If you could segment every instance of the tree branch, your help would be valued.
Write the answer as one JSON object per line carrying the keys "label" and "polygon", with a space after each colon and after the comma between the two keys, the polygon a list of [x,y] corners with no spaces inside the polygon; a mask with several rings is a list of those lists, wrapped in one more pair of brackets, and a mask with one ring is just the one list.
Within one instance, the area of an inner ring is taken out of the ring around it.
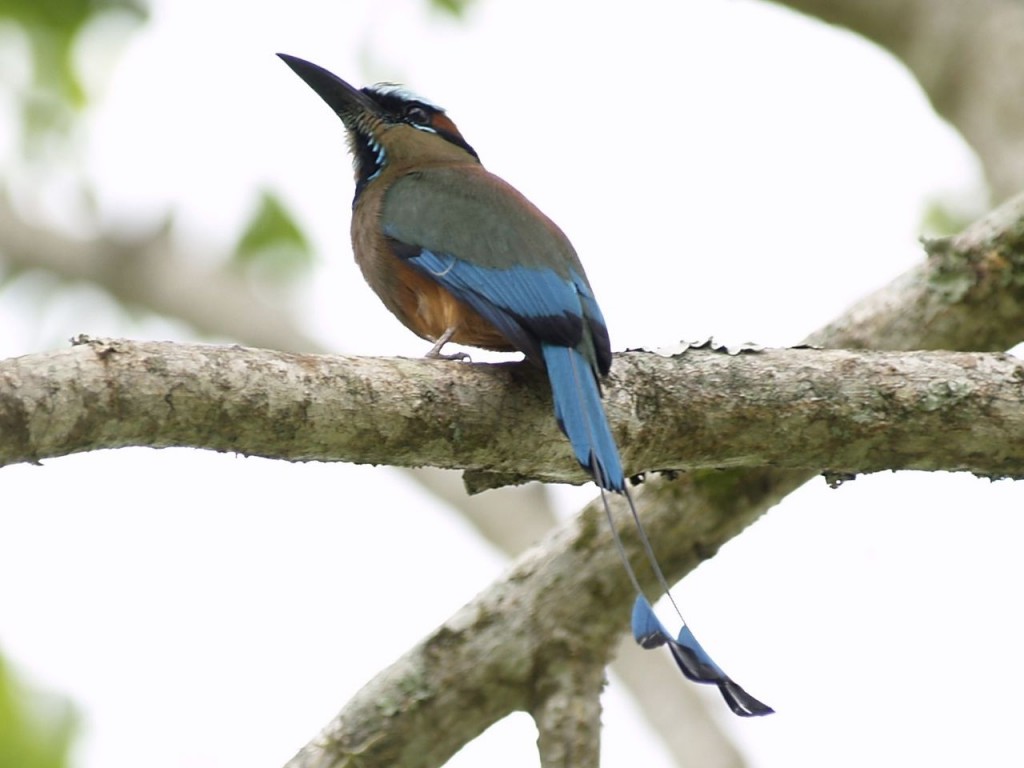
{"label": "tree branch", "polygon": [[[681,765],[700,765],[706,768],[741,768],[745,762],[736,747],[706,706],[707,698],[699,696],[696,686],[679,685],[677,669],[669,654],[651,654],[642,650],[631,639],[621,641],[610,668],[630,693],[675,762]],[[536,544],[557,522],[548,503],[547,486],[539,483],[494,489],[468,497],[458,471],[431,469],[409,471],[441,497],[451,497],[460,511],[488,540],[511,558],[519,555],[529,546]]]}
{"label": "tree branch", "polygon": [[647,695],[638,698],[637,705],[665,742],[675,765],[694,765],[703,768],[742,768],[746,763],[736,746],[724,734],[720,719],[723,714],[717,697],[702,697],[697,686],[681,684],[676,667],[669,654],[648,652],[639,647],[630,635],[622,636],[616,650],[612,671],[634,691],[644,691]]}
{"label": "tree branch", "polygon": [[[597,501],[521,557],[506,574],[359,691],[335,720],[288,764],[289,768],[317,768],[350,764],[420,768],[441,765],[464,744],[513,710],[531,711],[538,718],[537,698],[550,692],[567,660],[592,666],[591,674],[599,675],[624,627],[633,593],[622,570],[602,510]],[[677,578],[706,556],[703,546],[721,535],[734,535],[732,521],[750,516],[749,494],[733,497],[713,518],[693,514],[709,501],[686,477],[670,484],[676,497],[672,514],[651,518],[651,502],[663,504],[664,494],[640,493],[637,501],[654,540],[689,541],[684,555],[674,551],[665,562],[669,578]],[[613,503],[628,552],[639,567],[643,556],[626,512],[616,496]],[[737,473],[714,473],[723,478]]]}
{"label": "tree branch", "polygon": [[530,710],[538,729],[538,750],[542,768],[573,768],[599,765],[600,745],[600,696],[604,683],[603,665],[590,658],[567,655],[550,658],[553,664],[543,671],[535,685],[536,702]]}
{"label": "tree branch", "polygon": [[[620,643],[611,666],[613,672],[633,698],[675,762],[681,765],[700,765],[706,768],[742,768],[745,762],[730,738],[708,709],[706,697],[701,697],[695,686],[679,685],[677,668],[669,655],[645,653],[630,640]],[[430,468],[408,470],[440,496],[453,498],[460,512],[492,543],[512,559],[543,538],[557,521],[548,504],[547,486],[539,483],[493,489],[471,496],[465,493],[463,482],[457,471]],[[595,712],[594,724],[599,722]]]}
{"label": "tree branch", "polygon": [[[0,464],[29,461],[83,451],[128,446],[186,446],[292,460],[317,460],[469,469],[504,480],[587,481],[554,423],[543,375],[526,365],[469,365],[423,360],[306,356],[247,348],[88,339],[65,351],[31,355],[0,362]],[[1024,362],[1003,354],[929,352],[909,353],[790,349],[732,356],[703,349],[670,356],[639,352],[620,355],[605,398],[629,471],[760,466],[856,473],[886,469],[963,470],[990,476],[1024,476]]]}

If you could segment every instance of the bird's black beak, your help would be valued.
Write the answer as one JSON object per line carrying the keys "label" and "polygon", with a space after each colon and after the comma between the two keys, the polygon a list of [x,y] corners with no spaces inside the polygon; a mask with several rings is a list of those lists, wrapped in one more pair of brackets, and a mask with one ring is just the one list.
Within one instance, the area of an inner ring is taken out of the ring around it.
{"label": "bird's black beak", "polygon": [[357,121],[368,113],[375,114],[378,110],[376,104],[362,92],[327,70],[315,64],[287,54],[276,54],[331,107],[349,129],[355,130]]}

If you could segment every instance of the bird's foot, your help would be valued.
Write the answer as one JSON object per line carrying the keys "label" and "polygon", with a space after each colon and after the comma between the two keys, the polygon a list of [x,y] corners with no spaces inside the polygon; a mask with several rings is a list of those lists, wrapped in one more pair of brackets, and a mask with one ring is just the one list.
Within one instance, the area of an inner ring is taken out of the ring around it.
{"label": "bird's foot", "polygon": [[458,328],[454,326],[447,329],[436,341],[430,350],[426,353],[425,357],[429,359],[452,360],[467,361],[471,362],[471,357],[466,353],[460,352],[445,354],[441,351],[445,344],[449,342]]}
{"label": "bird's foot", "polygon": [[472,359],[470,355],[464,352],[447,353],[441,353],[439,349],[436,350],[432,348],[425,356],[427,359],[452,360],[472,362]]}

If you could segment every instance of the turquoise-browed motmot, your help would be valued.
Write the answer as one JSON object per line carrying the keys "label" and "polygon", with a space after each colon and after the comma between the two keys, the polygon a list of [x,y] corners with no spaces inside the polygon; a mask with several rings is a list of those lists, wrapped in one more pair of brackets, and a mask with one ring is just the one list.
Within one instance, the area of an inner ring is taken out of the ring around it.
{"label": "turquoise-browed motmot", "polygon": [[[600,378],[608,373],[612,358],[606,324],[576,252],[560,229],[511,185],[484,169],[477,154],[441,108],[396,87],[381,85],[357,89],[321,67],[295,57],[278,54],[336,113],[346,127],[354,160],[356,182],[351,231],[355,257],[367,281],[390,311],[413,332],[435,344],[428,354],[440,358],[447,342],[503,351],[519,351],[548,373],[558,424],[568,438],[576,458],[601,489],[625,495],[652,567],[666,593],[667,585],[640,522],[601,402]],[[637,596],[633,612],[633,634],[646,649],[667,644],[682,672],[693,681],[716,684],[736,715],[767,715],[773,711],[734,683],[705,652],[683,621],[679,635],[672,637],[656,617],[623,550],[606,501],[604,502],[616,543]]]}

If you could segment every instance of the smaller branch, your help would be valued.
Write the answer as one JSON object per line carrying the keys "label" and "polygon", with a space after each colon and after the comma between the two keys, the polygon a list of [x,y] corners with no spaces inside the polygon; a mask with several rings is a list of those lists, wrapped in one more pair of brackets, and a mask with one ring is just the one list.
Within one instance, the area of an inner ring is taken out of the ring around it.
{"label": "smaller branch", "polygon": [[[301,461],[316,460],[469,469],[510,483],[530,479],[577,482],[586,480],[554,423],[544,374],[525,364],[481,365],[438,361],[297,355],[248,348],[88,339],[67,350],[0,361],[0,466],[102,448],[186,446]],[[619,355],[607,391],[608,410],[629,471],[760,466],[856,473],[886,469],[963,470],[990,476],[1024,477],[1024,364],[1005,354],[930,352],[906,353],[787,349],[732,356],[701,349],[669,358],[648,352]]]}
{"label": "smaller branch", "polygon": [[[512,711],[530,711],[538,721],[548,765],[597,765],[585,759],[593,706],[601,670],[622,634],[634,594],[619,560],[600,501],[596,501],[521,556],[504,575],[360,690],[327,726],[288,763],[286,768],[331,768],[338,765],[425,767],[441,765],[461,746]],[[766,478],[780,479],[780,473],[768,470],[712,473],[737,492],[724,499],[719,489],[710,491],[719,508],[708,510],[709,499],[696,472],[671,480],[659,477],[636,490],[635,501],[670,581],[677,580],[715,552],[719,545],[805,480],[802,474],[791,474],[789,483],[778,482],[769,494],[764,492]],[[644,556],[626,507],[618,496],[610,500],[629,559],[638,566]],[[649,569],[637,568],[644,589],[655,589]],[[674,669],[670,679],[677,685],[686,686]],[[665,706],[676,718],[681,712]]]}
{"label": "smaller branch", "polygon": [[535,691],[540,700],[532,709],[533,718],[538,730],[538,751],[542,768],[576,768],[580,766],[598,766],[600,762],[601,705],[600,696],[604,683],[604,663],[592,658],[565,657],[557,659],[536,684]]}
{"label": "smaller branch", "polygon": [[[682,766],[699,766],[703,768],[744,768],[745,760],[713,714],[722,712],[717,691],[694,685],[682,684],[676,667],[669,654],[649,652],[640,648],[629,634],[620,639],[612,670],[631,691],[648,694],[636,697],[637,705],[653,729],[661,736],[675,764]],[[711,701],[712,709],[705,705],[705,701]],[[699,696],[701,692],[708,693],[708,697]]]}
{"label": "smaller branch", "polygon": [[[622,681],[675,762],[681,765],[700,765],[706,768],[741,768],[745,764],[735,745],[710,713],[696,686],[679,685],[678,669],[669,654],[644,652],[631,639],[621,642],[610,670]],[[446,499],[494,545],[511,558],[519,556],[527,547],[535,545],[555,526],[556,519],[550,507],[546,485],[534,482],[523,486],[498,488],[467,497],[458,472],[434,469],[411,469],[410,473],[436,494]],[[712,701],[716,707],[719,701],[716,696]]]}
{"label": "smaller branch", "polygon": [[[467,742],[513,711],[533,711],[550,755],[576,748],[588,755],[597,736],[595,711],[605,664],[623,625],[631,592],[598,509],[592,506],[585,515],[573,519],[526,553],[502,577],[360,690],[329,725],[288,763],[289,768],[326,768],[339,765],[427,767],[442,764]],[[640,545],[633,536],[627,542],[634,556]],[[570,761],[544,764],[597,765]]]}

